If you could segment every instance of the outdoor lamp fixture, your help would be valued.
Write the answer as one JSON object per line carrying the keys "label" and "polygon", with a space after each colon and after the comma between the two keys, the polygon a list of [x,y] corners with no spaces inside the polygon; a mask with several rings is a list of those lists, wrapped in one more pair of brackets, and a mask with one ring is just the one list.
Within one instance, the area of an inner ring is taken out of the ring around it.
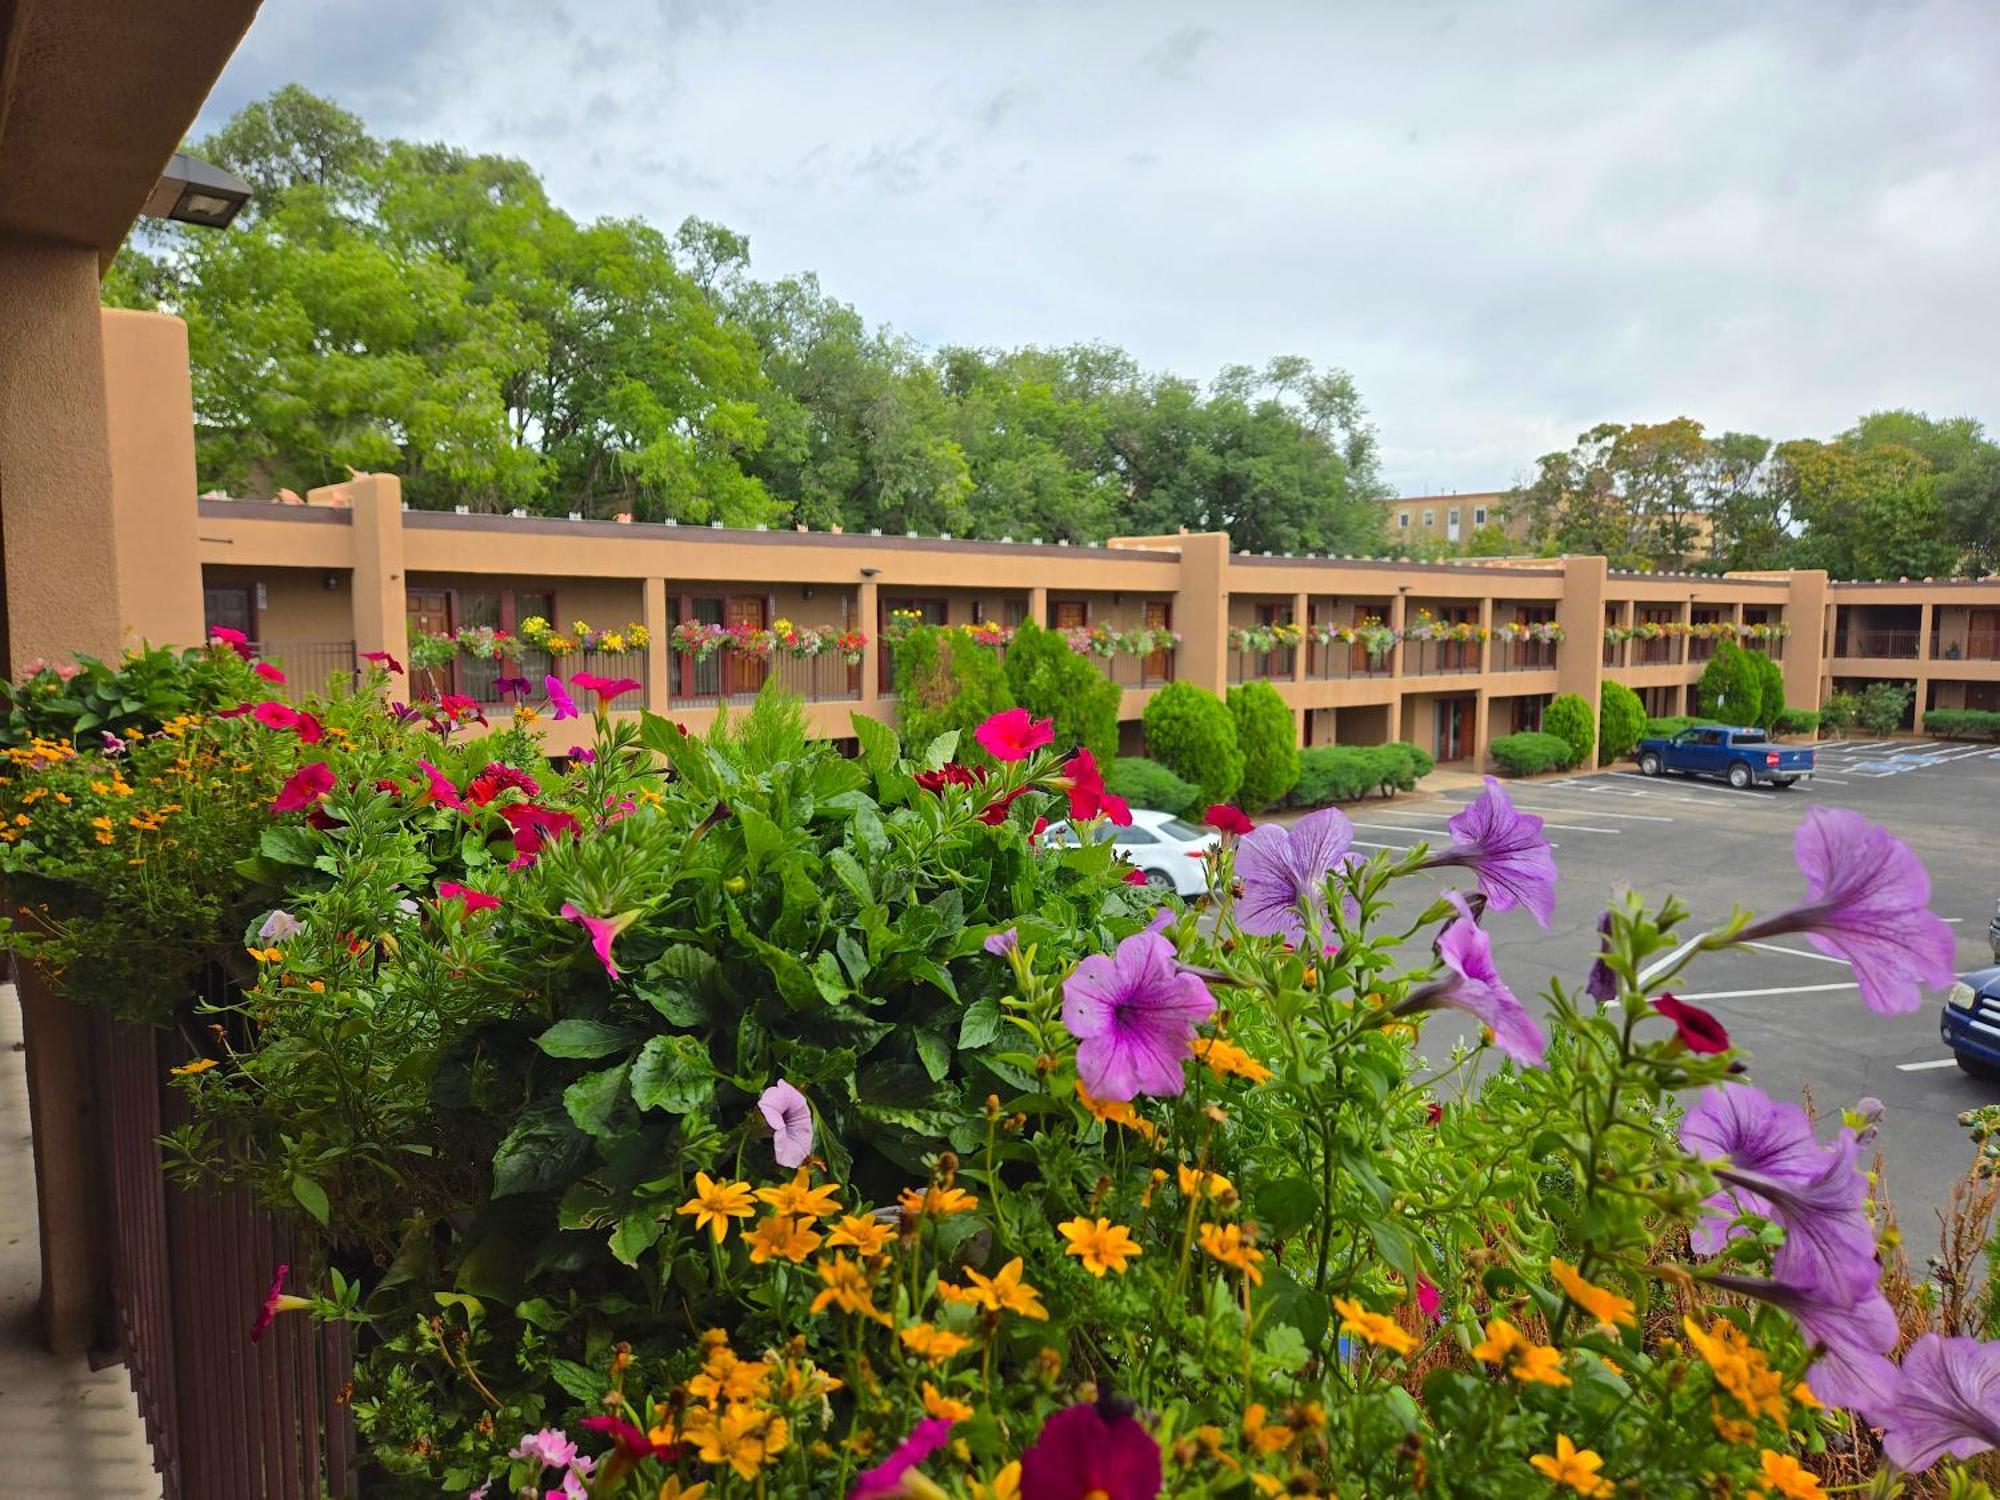
{"label": "outdoor lamp fixture", "polygon": [[879,568],[863,566],[859,571],[862,577],[867,578],[875,578],[879,573]]}
{"label": "outdoor lamp fixture", "polygon": [[176,152],[141,211],[149,216],[214,228],[226,228],[249,200],[253,190],[248,183],[226,171],[184,153]]}

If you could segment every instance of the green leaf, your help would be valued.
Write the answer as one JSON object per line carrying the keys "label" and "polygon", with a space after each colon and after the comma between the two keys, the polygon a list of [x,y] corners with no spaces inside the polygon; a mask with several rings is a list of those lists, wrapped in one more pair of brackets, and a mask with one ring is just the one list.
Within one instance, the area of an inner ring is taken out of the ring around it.
{"label": "green leaf", "polygon": [[587,1018],[567,1018],[555,1023],[536,1038],[536,1045],[549,1057],[568,1059],[594,1059],[625,1050],[633,1038],[625,1029]]}
{"label": "green leaf", "polygon": [[952,759],[960,740],[960,731],[954,728],[938,735],[927,746],[922,758],[925,769],[933,771],[940,769]]}
{"label": "green leaf", "polygon": [[836,935],[835,947],[839,958],[844,966],[851,982],[857,986],[863,982],[872,969],[864,949],[855,940],[850,932],[844,929]]}
{"label": "green leaf", "polygon": [[323,849],[322,840],[316,832],[304,824],[276,824],[264,829],[259,840],[259,852],[265,858],[280,864],[310,868]]}
{"label": "green leaf", "polygon": [[943,1081],[950,1069],[951,1049],[943,1036],[929,1030],[919,1030],[915,1037],[915,1044],[919,1059],[934,1082]]}
{"label": "green leaf", "polygon": [[851,993],[834,952],[829,950],[822,950],[815,961],[812,971],[820,995],[830,1003],[837,1003],[843,1000]]}
{"label": "green leaf", "polygon": [[851,720],[864,763],[878,778],[893,770],[901,752],[901,746],[895,731],[883,721],[857,711],[851,714]]}
{"label": "green leaf", "polygon": [[1315,1220],[1320,1208],[1320,1194],[1315,1184],[1303,1176],[1290,1176],[1266,1182],[1258,1187],[1253,1197],[1257,1220],[1273,1234],[1282,1237],[1294,1234]]}
{"label": "green leaf", "polygon": [[713,1098],[716,1074],[707,1048],[699,1038],[685,1035],[654,1036],[642,1050],[630,1069],[633,1100],[642,1110],[656,1108],[683,1115],[703,1107]]}
{"label": "green leaf", "polygon": [[604,1394],[605,1379],[591,1368],[567,1359],[558,1358],[550,1361],[549,1373],[558,1385],[573,1399],[594,1409]]}
{"label": "green leaf", "polygon": [[571,1120],[579,1129],[601,1139],[613,1134],[613,1122],[618,1106],[623,1100],[632,1064],[621,1064],[586,1075],[565,1089],[563,1102]]}
{"label": "green leaf", "polygon": [[300,1175],[294,1175],[291,1181],[292,1195],[306,1211],[320,1224],[325,1225],[329,1222],[330,1208],[328,1197],[323,1187],[313,1179]]}
{"label": "green leaf", "polygon": [[872,886],[866,871],[850,851],[840,846],[828,852],[827,859],[837,878],[862,906],[870,905],[875,901]]}
{"label": "green leaf", "polygon": [[961,1050],[988,1046],[999,1034],[1003,1018],[998,1004],[990,998],[982,998],[971,1005],[962,1014],[957,1045]]}
{"label": "green leaf", "polygon": [[788,843],[788,835],[770,817],[755,807],[745,804],[737,804],[733,808],[744,833],[749,872],[756,874],[770,856],[783,850]]}
{"label": "green leaf", "polygon": [[636,1266],[640,1255],[660,1239],[664,1227],[657,1215],[648,1210],[634,1210],[625,1214],[609,1240],[610,1251],[619,1261],[628,1266]]}
{"label": "green leaf", "polygon": [[516,1194],[545,1192],[569,1180],[583,1161],[589,1142],[552,1103],[545,1103],[523,1114],[496,1149],[493,1165],[493,1197],[500,1198]]}

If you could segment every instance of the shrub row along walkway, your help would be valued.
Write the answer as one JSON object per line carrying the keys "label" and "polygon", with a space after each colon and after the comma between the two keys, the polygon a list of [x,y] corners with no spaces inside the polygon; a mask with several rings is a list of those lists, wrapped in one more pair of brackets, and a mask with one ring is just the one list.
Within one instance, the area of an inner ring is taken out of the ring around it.
{"label": "shrub row along walkway", "polygon": [[0,1227],[0,1447],[10,1474],[41,1500],[158,1500],[162,1492],[123,1366],[93,1372],[82,1358],[60,1359],[43,1350],[36,1331],[36,1306],[39,1284],[39,1241],[20,1008],[12,985],[0,985],[0,1202],[7,1205]]}

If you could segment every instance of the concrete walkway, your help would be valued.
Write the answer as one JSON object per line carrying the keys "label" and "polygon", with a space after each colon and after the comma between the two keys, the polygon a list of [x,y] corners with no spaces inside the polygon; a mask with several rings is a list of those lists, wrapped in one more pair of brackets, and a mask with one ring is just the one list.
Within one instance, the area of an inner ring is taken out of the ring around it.
{"label": "concrete walkway", "polygon": [[40,1273],[32,1153],[19,1006],[12,985],[0,986],[0,1369],[0,1449],[10,1481],[6,1492],[51,1500],[159,1500],[162,1491],[123,1365],[93,1372],[83,1359],[57,1359],[43,1349],[36,1334],[36,1305]]}

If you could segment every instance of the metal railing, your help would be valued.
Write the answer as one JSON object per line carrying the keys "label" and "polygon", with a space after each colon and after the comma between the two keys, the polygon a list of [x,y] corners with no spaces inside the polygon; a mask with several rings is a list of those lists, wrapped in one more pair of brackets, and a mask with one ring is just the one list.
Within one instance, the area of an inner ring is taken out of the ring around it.
{"label": "metal railing", "polygon": [[1517,640],[1496,636],[1492,642],[1493,647],[1491,669],[1500,672],[1552,670],[1556,665],[1557,643],[1553,641]]}
{"label": "metal railing", "polygon": [[774,677],[788,690],[809,702],[858,700],[861,695],[861,665],[848,663],[840,654],[830,653],[809,657],[778,655],[763,660],[740,653],[717,652],[703,661],[681,652],[670,657],[670,703],[679,706],[697,707],[750,704],[767,681]]}
{"label": "metal railing", "polygon": [[1947,638],[1942,631],[1934,630],[1931,638],[1930,655],[1933,660],[1950,661],[2000,661],[2000,633],[1978,632]]}
{"label": "metal railing", "polygon": [[1481,672],[1482,646],[1478,641],[1430,641],[1405,641],[1405,670],[1407,675],[1444,675]]}
{"label": "metal railing", "polygon": [[1307,670],[1308,679],[1327,680],[1388,677],[1393,673],[1396,647],[1391,646],[1378,657],[1371,657],[1363,645],[1340,642],[1322,643],[1314,641],[1309,644]]}
{"label": "metal railing", "polygon": [[1168,649],[1142,656],[1121,652],[1108,657],[1093,654],[1092,659],[1108,679],[1121,687],[1137,689],[1158,686],[1174,680],[1175,650]]}
{"label": "metal railing", "polygon": [[[1834,655],[1840,658],[1917,659],[1922,635],[1918,630],[1861,630],[1847,632],[1837,638]],[[1768,642],[1747,640],[1743,643],[1746,649],[1763,649]]]}
{"label": "metal railing", "polygon": [[1679,638],[1669,636],[1650,639],[1639,637],[1631,638],[1632,654],[1630,666],[1679,664],[1681,658],[1681,642]]}
{"label": "metal railing", "polygon": [[1296,670],[1295,646],[1283,646],[1267,651],[1231,650],[1227,653],[1228,683],[1235,684],[1259,680],[1280,681],[1293,680]]}
{"label": "metal railing", "polygon": [[272,685],[275,696],[295,704],[304,702],[308,697],[329,697],[337,691],[351,692],[356,684],[357,660],[354,641],[311,642],[281,641],[252,642],[251,647],[257,656],[279,667],[285,674],[285,683]]}
{"label": "metal railing", "polygon": [[167,1500],[347,1500],[359,1494],[356,1440],[348,1399],[354,1356],[347,1326],[281,1316],[257,1345],[249,1342],[249,1328],[278,1263],[292,1266],[292,1286],[312,1280],[307,1253],[290,1228],[254,1204],[246,1190],[220,1195],[183,1189],[165,1176],[158,1138],[186,1118],[182,1097],[164,1085],[169,1067],[188,1060],[188,1048],[175,1034],[92,1014],[89,1022],[97,1067],[98,1149],[114,1304],[124,1357]]}

